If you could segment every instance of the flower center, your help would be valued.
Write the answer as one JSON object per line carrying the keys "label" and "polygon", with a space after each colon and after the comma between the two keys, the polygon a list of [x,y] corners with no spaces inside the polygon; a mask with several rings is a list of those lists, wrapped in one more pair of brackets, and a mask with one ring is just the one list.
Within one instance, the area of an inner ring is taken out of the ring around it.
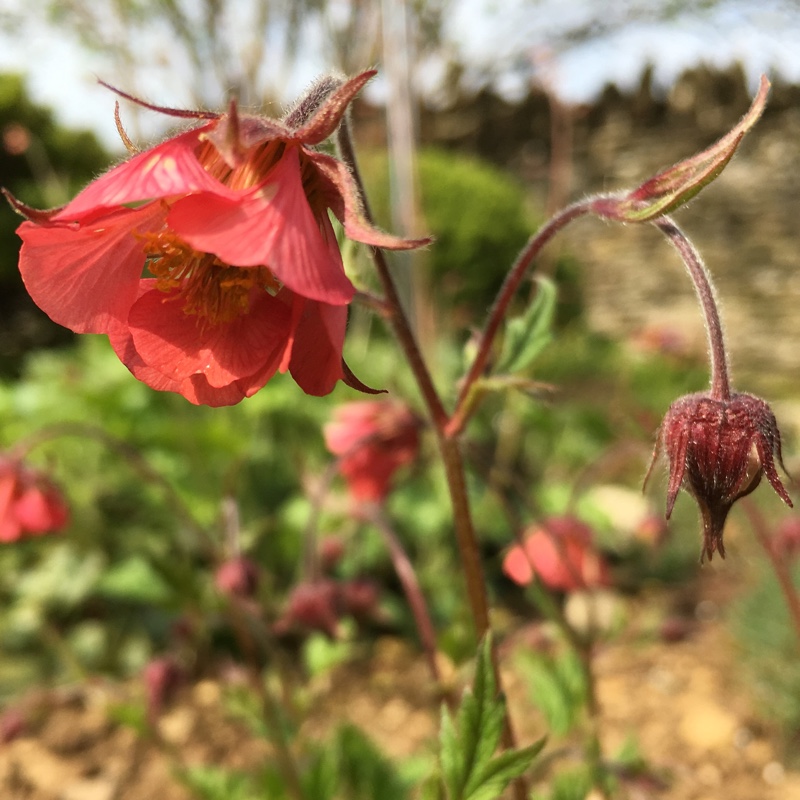
{"label": "flower center", "polygon": [[176,297],[183,301],[182,311],[188,315],[197,315],[198,319],[213,325],[232,321],[249,310],[251,290],[256,287],[274,294],[282,287],[266,266],[242,267],[226,264],[213,254],[196,251],[169,229],[165,228],[158,232],[143,234],[147,249],[146,268],[156,280],[156,288],[163,292],[177,292]]}

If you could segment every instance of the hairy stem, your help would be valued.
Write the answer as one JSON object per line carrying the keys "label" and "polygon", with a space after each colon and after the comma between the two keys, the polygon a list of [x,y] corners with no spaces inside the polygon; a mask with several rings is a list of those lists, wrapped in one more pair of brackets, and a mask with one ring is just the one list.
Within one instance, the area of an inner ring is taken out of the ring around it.
{"label": "hairy stem", "polygon": [[690,276],[702,308],[709,345],[711,365],[711,397],[716,400],[729,400],[731,395],[728,361],[716,295],[710,275],[701,257],[693,245],[669,216],[664,216],[652,222],[663,233],[679,253]]}
{"label": "hairy stem", "polygon": [[402,586],[414,618],[417,629],[433,680],[439,687],[443,688],[441,675],[437,660],[436,632],[428,608],[426,601],[413,566],[400,540],[380,506],[373,503],[367,505],[363,510],[366,518],[375,525],[384,540],[391,557],[395,572]]}
{"label": "hairy stem", "polygon": [[592,211],[593,199],[589,198],[568,206],[545,223],[529,240],[507,275],[491,308],[480,340],[477,353],[462,384],[456,406],[445,432],[449,438],[454,438],[463,430],[472,409],[471,399],[476,382],[481,376],[486,368],[495,338],[505,318],[510,302],[539,252],[550,239],[570,222]]}
{"label": "hairy stem", "polygon": [[[463,458],[456,438],[446,432],[450,418],[441,400],[403,308],[383,251],[373,247],[372,256],[383,290],[387,312],[386,317],[404,353],[417,383],[437,435],[437,442],[444,465],[453,513],[454,526],[471,613],[478,638],[482,638],[489,630],[489,610],[486,586],[467,490]],[[365,216],[369,222],[373,220],[365,194],[363,181],[359,172],[348,122],[345,117],[337,132],[337,144],[341,158],[348,166],[360,191]],[[508,714],[506,714],[503,738],[503,746],[510,749],[516,745]],[[524,781],[520,779],[514,782],[513,790],[517,800],[525,800],[528,792]],[[498,691],[502,686],[494,649],[493,662]]]}

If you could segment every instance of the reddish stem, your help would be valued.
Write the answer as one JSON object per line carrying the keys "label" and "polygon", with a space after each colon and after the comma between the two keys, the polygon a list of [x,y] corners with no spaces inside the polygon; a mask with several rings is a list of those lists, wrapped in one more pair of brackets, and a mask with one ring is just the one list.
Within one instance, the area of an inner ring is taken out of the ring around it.
{"label": "reddish stem", "polygon": [[488,363],[494,339],[504,321],[510,303],[535,258],[544,246],[558,232],[573,220],[592,211],[593,198],[588,198],[566,207],[542,226],[530,239],[507,275],[490,311],[483,332],[476,355],[464,380],[457,400],[456,407],[444,431],[446,438],[454,439],[460,434],[469,418],[472,408],[471,400],[475,384],[484,372]]}
{"label": "reddish stem", "polygon": [[702,308],[709,345],[711,365],[711,395],[713,399],[725,401],[729,400],[731,395],[729,368],[721,322],[715,292],[710,274],[697,250],[669,216],[665,216],[655,220],[653,224],[660,229],[679,253],[690,276]]}
{"label": "reddish stem", "polygon": [[[437,434],[437,442],[444,465],[453,512],[454,525],[471,613],[478,638],[482,638],[490,630],[488,598],[477,538],[472,518],[466,484],[463,458],[455,436],[448,433],[450,418],[437,391],[404,311],[383,251],[373,247],[372,255],[383,290],[387,312],[386,317],[394,332],[412,370]],[[365,216],[369,222],[373,220],[366,197],[346,117],[337,131],[337,143],[342,160],[348,165],[359,188]],[[515,739],[508,714],[506,713],[502,745],[506,748],[515,748]],[[514,781],[513,791],[518,800],[524,800],[527,792],[523,779]],[[503,690],[494,648],[493,661],[498,692]]]}
{"label": "reddish stem", "polygon": [[363,509],[364,516],[375,525],[383,538],[389,552],[397,576],[401,583],[412,613],[433,680],[442,688],[442,681],[437,659],[436,631],[432,622],[426,601],[413,566],[400,540],[379,505],[370,502]]}

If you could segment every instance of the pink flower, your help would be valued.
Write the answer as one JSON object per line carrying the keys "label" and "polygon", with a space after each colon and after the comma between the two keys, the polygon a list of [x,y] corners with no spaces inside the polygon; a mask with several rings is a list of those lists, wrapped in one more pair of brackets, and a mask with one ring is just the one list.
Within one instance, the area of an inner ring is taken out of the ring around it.
{"label": "pink flower", "polygon": [[593,546],[593,534],[590,527],[575,517],[566,516],[549,518],[540,526],[532,526],[525,532],[524,547],[517,545],[506,554],[503,563],[503,572],[520,585],[530,584],[536,575],[548,588],[563,591],[571,591],[608,585],[609,577],[607,565]]}
{"label": "pink flower", "polygon": [[40,472],[26,468],[17,460],[6,458],[0,458],[0,542],[12,542],[26,537],[39,535],[59,530],[66,526],[69,516],[68,508],[59,490]]}
{"label": "pink flower", "polygon": [[148,106],[163,113],[199,120],[203,123],[133,157],[98,178],[63,208],[39,213],[8,196],[13,206],[29,219],[17,229],[23,240],[19,269],[32,299],[55,321],[75,331],[107,334],[115,351],[132,373],[154,389],[178,392],[193,403],[217,406],[235,403],[261,389],[277,371],[289,371],[305,393],[327,395],[339,379],[363,389],[342,362],[347,309],[355,290],[345,273],[328,209],[341,220],[349,237],[375,246],[403,249],[420,246],[428,240],[406,241],[376,231],[363,218],[354,181],[345,164],[315,148],[335,131],[353,98],[374,73],[369,71],[340,84],[322,83],[284,121],[239,114],[234,102],[226,114],[180,111]]}
{"label": "pink flower", "polygon": [[324,427],[325,444],[333,454],[339,456],[339,470],[346,480],[352,497],[359,501],[381,501],[388,495],[393,476],[398,469],[414,460],[419,448],[419,433],[420,421],[406,405],[396,401],[377,400],[352,402],[335,409],[333,420]]}

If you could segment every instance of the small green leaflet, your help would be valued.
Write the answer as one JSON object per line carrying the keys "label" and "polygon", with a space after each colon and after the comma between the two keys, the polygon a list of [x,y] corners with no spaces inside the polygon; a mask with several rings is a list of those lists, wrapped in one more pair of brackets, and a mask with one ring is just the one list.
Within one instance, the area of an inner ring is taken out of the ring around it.
{"label": "small green leaflet", "polygon": [[440,766],[448,800],[493,800],[501,795],[508,784],[527,770],[544,745],[544,739],[524,749],[507,750],[495,755],[501,738],[505,715],[504,697],[498,696],[492,662],[490,637],[486,636],[480,647],[472,689],[465,692],[455,718],[443,706],[440,735]]}
{"label": "small green leaflet", "polygon": [[501,353],[495,374],[513,373],[521,371],[528,367],[552,340],[552,325],[556,307],[557,291],[555,283],[551,279],[541,276],[535,278],[538,288],[535,297],[523,314],[510,320],[506,327]]}

